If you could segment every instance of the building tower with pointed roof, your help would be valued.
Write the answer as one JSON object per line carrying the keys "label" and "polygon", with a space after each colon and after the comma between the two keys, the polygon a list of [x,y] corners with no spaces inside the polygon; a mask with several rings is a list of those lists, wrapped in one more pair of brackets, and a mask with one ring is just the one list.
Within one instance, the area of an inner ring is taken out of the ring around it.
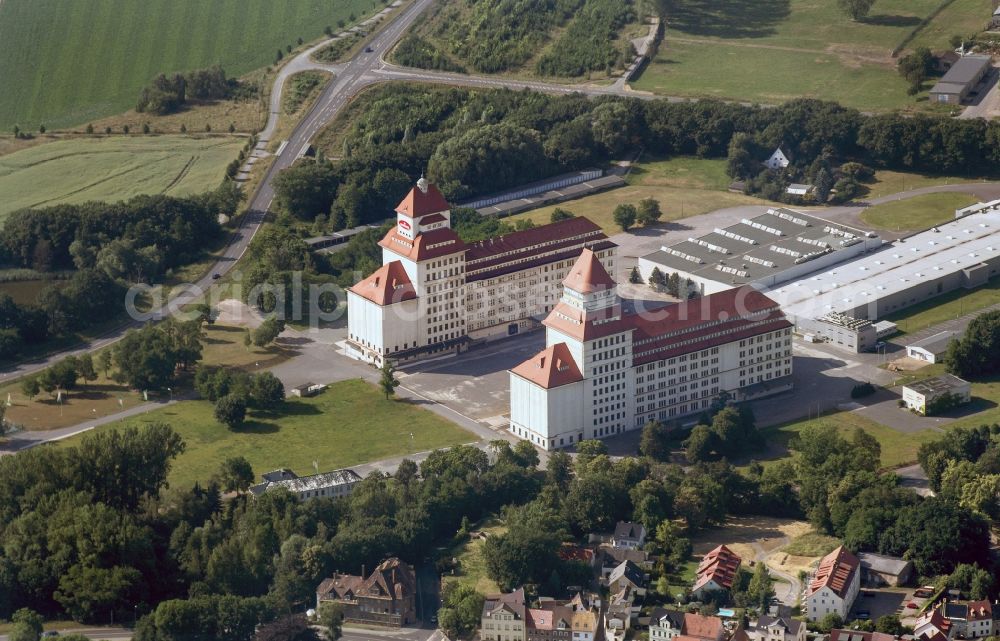
{"label": "building tower with pointed roof", "polygon": [[455,351],[472,342],[510,336],[540,325],[542,319],[558,301],[558,286],[583,248],[589,249],[613,267],[616,247],[595,224],[584,218],[574,218],[468,244],[451,227],[450,206],[438,189],[422,176],[396,208],[395,226],[380,240],[383,267],[348,290],[349,332],[346,351],[348,355],[380,366],[387,356],[396,361]]}
{"label": "building tower with pointed roof", "polygon": [[563,294],[544,321],[547,348],[510,370],[510,429],[513,434],[546,449],[565,448],[585,439],[603,438],[639,428],[651,420],[672,421],[704,411],[723,390],[738,402],[791,389],[791,325],[775,302],[751,287],[740,287],[688,301],[637,306],[618,297],[616,284],[595,253],[584,249],[563,281]]}

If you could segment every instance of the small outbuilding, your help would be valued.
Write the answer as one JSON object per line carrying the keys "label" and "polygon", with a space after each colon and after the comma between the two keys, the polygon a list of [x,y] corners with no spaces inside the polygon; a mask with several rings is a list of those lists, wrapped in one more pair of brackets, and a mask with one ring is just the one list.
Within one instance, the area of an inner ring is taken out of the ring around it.
{"label": "small outbuilding", "polygon": [[[945,405],[951,407],[967,403],[971,400],[971,383],[949,373],[944,375],[916,382],[902,387],[902,398],[907,408],[924,415],[934,414],[936,410],[936,405]],[[944,402],[947,398],[951,402]]]}
{"label": "small outbuilding", "polygon": [[937,103],[958,105],[963,103],[986,75],[992,67],[992,57],[984,55],[966,55],[956,61],[930,91],[930,100]]}
{"label": "small outbuilding", "polygon": [[946,353],[949,345],[953,339],[958,338],[958,332],[954,331],[943,331],[926,338],[915,342],[906,347],[908,357],[927,362],[933,364],[941,361]]}
{"label": "small outbuilding", "polygon": [[913,562],[899,558],[871,553],[858,553],[862,569],[862,581],[864,585],[875,587],[907,585],[913,576]]}

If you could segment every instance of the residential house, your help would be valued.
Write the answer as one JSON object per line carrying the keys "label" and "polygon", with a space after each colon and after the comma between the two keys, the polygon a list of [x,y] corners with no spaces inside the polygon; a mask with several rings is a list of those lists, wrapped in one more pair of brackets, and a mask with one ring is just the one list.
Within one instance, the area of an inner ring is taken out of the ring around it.
{"label": "residential house", "polygon": [[557,553],[561,561],[576,561],[586,564],[595,569],[600,561],[600,556],[599,552],[593,549],[573,544],[563,543],[560,547]]}
{"label": "residential house", "polygon": [[317,589],[317,610],[325,601],[342,605],[345,622],[394,627],[399,627],[416,622],[415,598],[416,592],[416,580],[412,566],[394,557],[384,561],[366,578],[362,576],[337,574],[323,581]]}
{"label": "residential house", "polygon": [[572,610],[564,606],[553,606],[549,609],[527,608],[526,613],[526,641],[569,641],[572,637]]}
{"label": "residential house", "polygon": [[741,558],[724,545],[720,545],[704,555],[697,569],[695,581],[692,588],[692,597],[702,601],[711,592],[731,590],[736,575],[741,563]]}
{"label": "residential house", "polygon": [[641,524],[629,522],[618,522],[611,540],[611,545],[613,548],[636,549],[641,548],[645,541],[646,535],[646,530]]}
{"label": "residential house", "polygon": [[667,608],[657,607],[652,610],[650,614],[649,631],[649,641],[671,641],[681,634],[684,618],[684,612]]}
{"label": "residential house", "polygon": [[684,613],[681,635],[676,638],[680,641],[684,641],[685,637],[702,641],[722,641],[725,635],[725,629],[722,621],[719,617],[709,616],[693,613]]}
{"label": "residential house", "polygon": [[609,590],[612,594],[618,593],[625,589],[627,589],[639,596],[645,595],[645,578],[641,569],[630,561],[626,560],[619,564],[609,575],[607,579],[607,583]]}
{"label": "residential house", "polygon": [[652,568],[652,560],[647,552],[636,549],[620,548],[602,547],[597,550],[598,559],[601,569],[601,574],[602,578],[606,578],[610,573],[624,561],[630,561],[644,571]]}
{"label": "residential house", "polygon": [[485,598],[481,617],[480,636],[482,641],[526,641],[526,617],[525,594],[523,587],[510,593],[490,595]]}
{"label": "residential house", "polygon": [[906,585],[911,579],[913,574],[913,562],[899,558],[871,553],[859,553],[858,557],[861,563],[862,573],[862,584],[873,587]]}
{"label": "residential house", "polygon": [[787,168],[790,163],[790,158],[783,150],[780,145],[763,164],[769,169],[774,170]]}
{"label": "residential house", "polygon": [[945,639],[950,639],[952,635],[952,622],[943,615],[940,606],[927,611],[918,617],[914,625],[914,637],[918,639],[924,638],[936,641],[940,638]]}
{"label": "residential house", "polygon": [[301,500],[323,497],[332,498],[342,498],[349,495],[353,491],[353,487],[363,479],[351,469],[344,469],[302,477],[298,476],[290,470],[284,468],[266,473],[262,475],[262,482],[249,488],[250,494],[255,497],[259,496],[265,492],[283,488],[295,495]]}
{"label": "residential house", "polygon": [[597,631],[599,610],[595,608],[579,608],[571,607],[571,623],[572,637],[573,641],[594,641]]}
{"label": "residential house", "polygon": [[860,560],[845,547],[841,546],[822,559],[806,590],[806,614],[809,621],[816,621],[829,614],[835,613],[845,619],[857,596],[860,588]]}
{"label": "residential house", "polygon": [[963,638],[967,637],[967,626],[969,610],[969,605],[965,603],[946,601],[939,607],[945,617],[950,621],[951,625],[950,636],[954,637]]}
{"label": "residential house", "polygon": [[890,634],[875,632],[867,632],[858,630],[844,629],[832,629],[829,634],[828,641],[896,641],[896,637]]}
{"label": "residential house", "polygon": [[737,625],[729,639],[729,641],[753,641],[747,632],[742,619],[737,624]]}
{"label": "residential house", "polygon": [[752,641],[806,641],[806,623],[790,617],[782,617],[760,616],[755,625],[748,629],[747,633]]}
{"label": "residential house", "polygon": [[994,613],[993,608],[989,600],[981,600],[968,602],[968,611],[966,627],[966,636],[969,638],[980,638],[994,635],[996,629],[994,621]]}

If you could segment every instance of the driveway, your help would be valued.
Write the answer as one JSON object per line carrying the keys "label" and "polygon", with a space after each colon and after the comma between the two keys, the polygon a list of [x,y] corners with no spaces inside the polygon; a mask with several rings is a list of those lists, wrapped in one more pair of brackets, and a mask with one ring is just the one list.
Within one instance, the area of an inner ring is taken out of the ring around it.
{"label": "driveway", "polygon": [[[980,85],[980,94],[963,111],[958,117],[962,119],[980,118],[991,119],[1000,116],[1000,88],[998,88],[998,73],[995,66]],[[983,92],[983,87],[989,87]]]}

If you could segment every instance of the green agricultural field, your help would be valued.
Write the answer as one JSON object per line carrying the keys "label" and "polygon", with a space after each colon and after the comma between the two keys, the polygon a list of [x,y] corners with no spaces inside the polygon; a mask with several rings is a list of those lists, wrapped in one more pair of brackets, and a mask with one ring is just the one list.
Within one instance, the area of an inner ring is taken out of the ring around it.
{"label": "green agricultural field", "polygon": [[939,192],[881,204],[866,209],[861,215],[861,219],[870,226],[881,229],[893,231],[919,231],[953,220],[955,210],[979,202],[978,198],[967,194],[955,192]]}
{"label": "green agricultural field", "polygon": [[[865,21],[853,22],[838,9],[837,3],[812,0],[761,0],[757,2],[716,3],[705,0],[679,0],[668,19],[668,29],[657,56],[634,85],[638,89],[666,95],[713,97],[776,103],[802,96],[834,100],[846,105],[869,110],[888,110],[898,108],[927,108],[926,92],[914,97],[906,94],[907,84],[897,73],[891,51],[906,39],[909,33],[940,4],[940,0],[880,0]],[[940,13],[918,37],[918,43],[938,49],[947,48],[950,36],[956,33],[968,34],[968,16],[977,16],[979,27],[989,12],[990,0],[956,0],[949,10]]]}
{"label": "green agricultural field", "polygon": [[336,29],[339,21],[370,14],[377,5],[368,0],[103,0],[3,0],[0,4],[0,77],[4,80],[0,98],[0,129],[9,130],[15,123],[32,130],[44,123],[49,128],[78,125],[132,108],[141,88],[160,72],[186,71],[219,64],[233,77],[273,63],[278,49],[320,37],[326,25]]}
{"label": "green agricultural field", "polygon": [[119,201],[136,195],[164,193],[177,196],[199,193],[218,187],[224,176],[226,165],[236,158],[246,140],[235,137],[135,136],[131,137],[85,138],[61,140],[30,148],[0,157],[0,192],[5,196],[0,202],[0,223],[11,212],[22,208],[100,200]]}
{"label": "green agricultural field", "polygon": [[[198,481],[205,482],[216,472],[221,461],[228,457],[243,456],[249,460],[256,474],[286,466],[300,474],[312,473],[314,460],[322,471],[475,441],[475,436],[433,413],[401,400],[386,400],[374,386],[360,380],[349,380],[333,384],[324,393],[312,398],[287,400],[283,409],[276,412],[250,412],[245,426],[239,430],[229,430],[214,418],[212,404],[207,401],[186,401],[127,420],[128,425],[138,425],[156,421],[169,423],[183,438],[187,449],[174,463],[169,479],[172,485],[184,487]],[[72,444],[79,437],[62,442]]]}

